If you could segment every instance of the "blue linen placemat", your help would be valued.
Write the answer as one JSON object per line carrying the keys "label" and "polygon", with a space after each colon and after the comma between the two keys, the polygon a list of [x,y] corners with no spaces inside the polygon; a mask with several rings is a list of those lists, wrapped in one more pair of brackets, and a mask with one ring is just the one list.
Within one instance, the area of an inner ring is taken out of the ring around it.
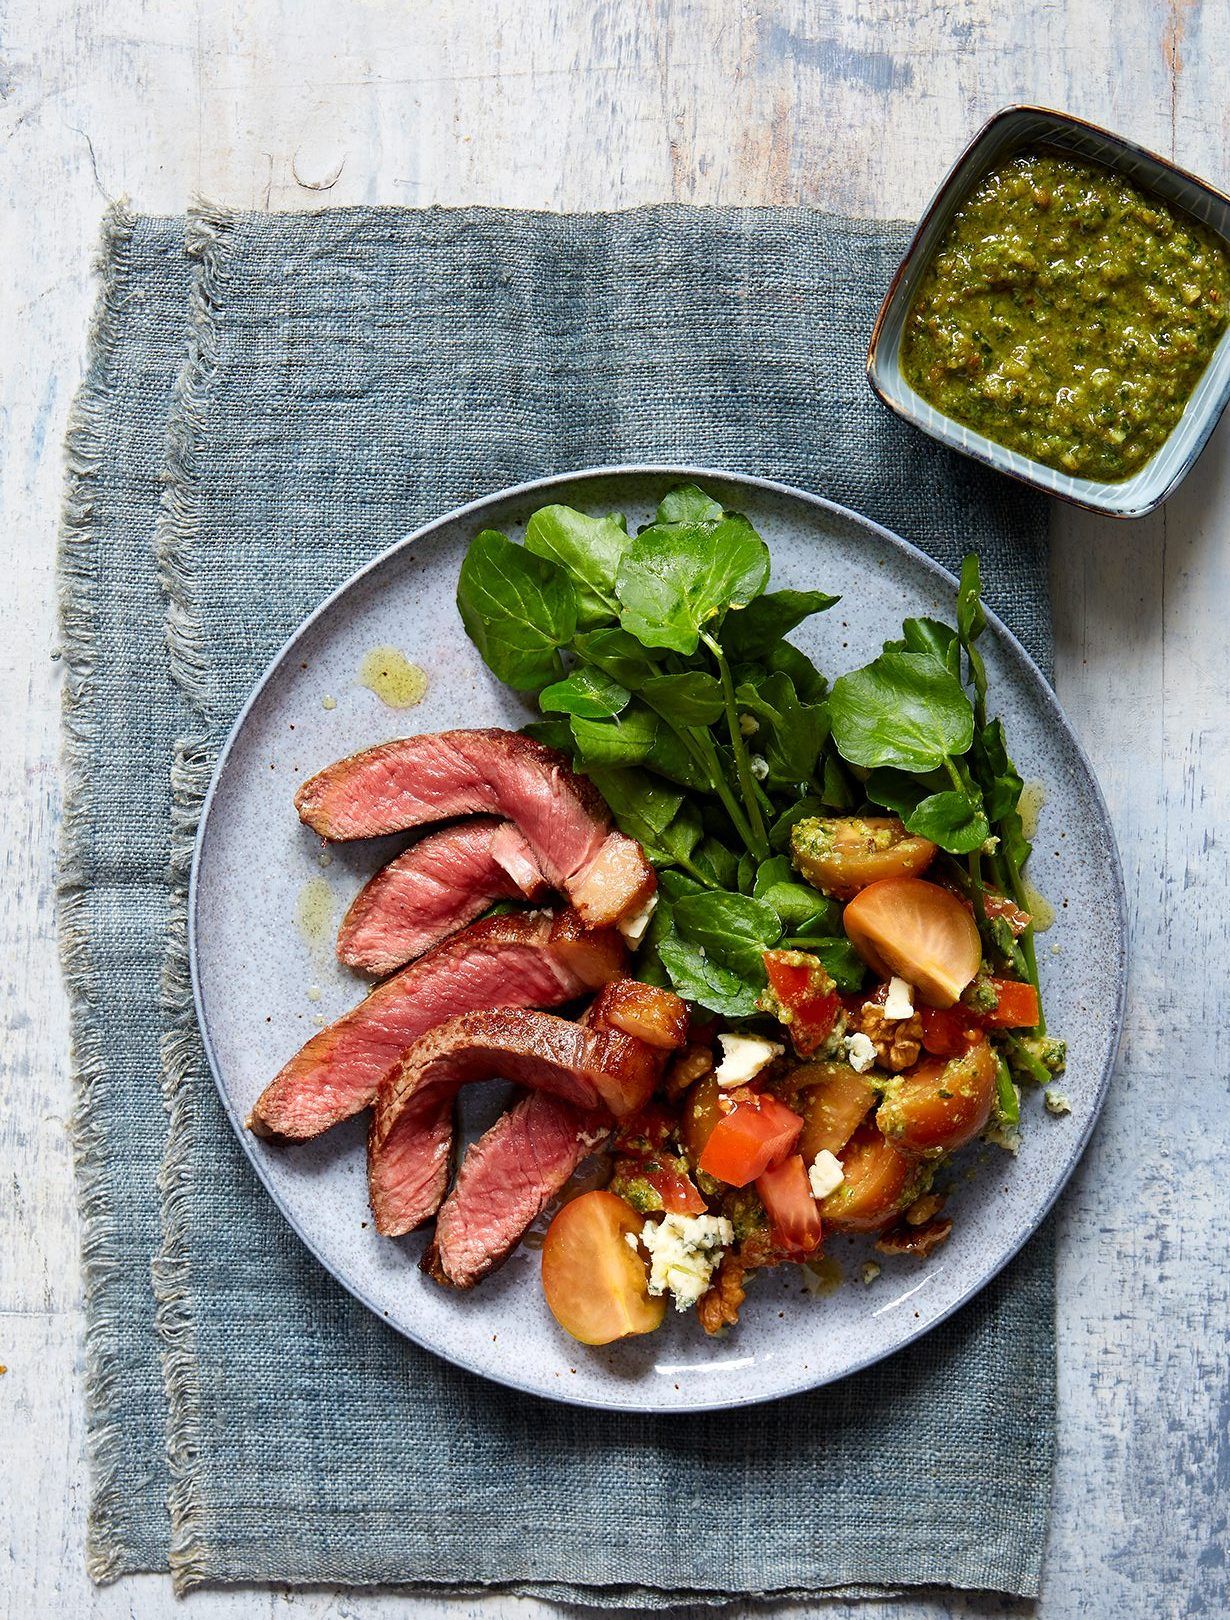
{"label": "blue linen placemat", "polygon": [[221,740],[254,679],[303,615],[344,578],[409,530],[473,496],[537,475],[615,461],[700,462],[794,482],[860,509],[953,566],[973,542],[983,554],[988,599],[1049,669],[1044,506],[1039,499],[925,441],[872,402],[861,373],[865,333],[908,232],[804,211],[661,208],[604,216],[357,209],[287,217],[199,211],[185,222],[111,218],[90,365],[72,430],[63,565],[68,794],[60,912],[78,1063],[77,1136],[87,1259],[91,1440],[96,1473],[89,1560],[97,1577],[169,1564],[180,1588],[208,1580],[385,1583],[459,1591],[483,1587],[637,1607],[828,1591],[849,1595],[943,1585],[1031,1595],[1038,1587],[1054,1446],[1053,1258],[1049,1231],[954,1319],[885,1364],[813,1395],[743,1412],[661,1420],[586,1412],[518,1396],[454,1369],[397,1337],[323,1274],[267,1200],[224,1119],[199,1046],[187,985],[183,919],[187,866],[200,802]]}

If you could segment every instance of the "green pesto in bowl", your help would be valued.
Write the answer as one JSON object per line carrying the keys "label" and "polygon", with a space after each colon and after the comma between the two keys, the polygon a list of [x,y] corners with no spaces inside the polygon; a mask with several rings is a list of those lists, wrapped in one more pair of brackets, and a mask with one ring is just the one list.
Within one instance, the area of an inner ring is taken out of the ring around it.
{"label": "green pesto in bowl", "polygon": [[1190,215],[1145,192],[1111,170],[1043,148],[1013,157],[985,177],[958,209],[921,281],[903,329],[899,361],[906,382],[939,411],[1031,459],[1075,476],[1114,483],[1132,475],[1156,452],[1176,425],[1230,318],[1230,256],[1221,238]]}

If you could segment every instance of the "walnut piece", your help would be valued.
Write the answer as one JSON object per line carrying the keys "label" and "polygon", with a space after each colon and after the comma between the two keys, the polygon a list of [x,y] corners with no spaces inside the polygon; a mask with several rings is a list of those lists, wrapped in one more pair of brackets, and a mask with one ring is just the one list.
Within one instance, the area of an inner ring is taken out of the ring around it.
{"label": "walnut piece", "polygon": [[894,1073],[899,1073],[911,1067],[919,1058],[922,1041],[922,1017],[916,1013],[906,1020],[890,1020],[885,1017],[882,1007],[874,1003],[865,1003],[858,1014],[858,1027],[872,1042],[876,1049],[876,1061],[880,1067]]}
{"label": "walnut piece", "polygon": [[735,1325],[738,1320],[740,1307],[746,1297],[743,1282],[746,1264],[736,1251],[731,1250],[724,1255],[719,1268],[710,1286],[697,1305],[697,1314],[705,1333],[712,1335],[718,1333],[722,1328]]}
{"label": "walnut piece", "polygon": [[887,1255],[905,1255],[924,1259],[946,1240],[951,1232],[953,1223],[950,1217],[939,1217],[919,1226],[899,1226],[881,1236],[875,1246],[877,1250]]}
{"label": "walnut piece", "polygon": [[941,1211],[945,1202],[944,1196],[937,1193],[927,1193],[915,1200],[906,1211],[904,1219],[907,1224],[914,1227],[923,1226]]}

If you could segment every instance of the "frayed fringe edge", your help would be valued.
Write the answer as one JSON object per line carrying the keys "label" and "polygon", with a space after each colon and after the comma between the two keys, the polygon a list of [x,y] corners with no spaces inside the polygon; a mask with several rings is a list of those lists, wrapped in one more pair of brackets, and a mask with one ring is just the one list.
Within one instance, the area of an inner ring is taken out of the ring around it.
{"label": "frayed fringe edge", "polygon": [[91,1493],[84,1558],[88,1575],[99,1584],[115,1579],[131,1566],[131,1556],[123,1541],[119,1472],[123,1428],[118,1412],[122,1381],[113,1338],[115,1312],[110,1297],[117,1275],[117,1231],[105,1159],[108,1073],[99,1018],[100,997],[89,932],[90,885],[88,880],[93,793],[90,753],[96,733],[94,706],[96,577],[95,486],[107,425],[123,285],[127,278],[134,219],[121,203],[105,214],[95,267],[101,282],[89,329],[87,369],[69,414],[65,443],[66,471],[58,554],[58,608],[64,672],[62,699],[64,801],[57,868],[56,907],[60,957],[69,1001],[73,1103],[69,1129],[74,1155],[80,1213],[85,1327],[85,1384]]}
{"label": "frayed fringe edge", "polygon": [[199,1468],[200,1390],[195,1324],[192,1312],[189,1203],[197,1098],[208,1081],[201,1063],[188,953],[188,888],[195,838],[219,743],[213,729],[216,707],[199,606],[195,560],[199,541],[199,458],[205,437],[218,356],[217,314],[226,278],[227,237],[234,215],[201,203],[187,217],[184,248],[196,264],[189,304],[189,348],[172,397],[156,545],[159,575],[167,600],[167,639],[172,673],[200,718],[200,731],[178,743],[171,781],[172,814],[169,924],[163,983],[162,1092],[168,1115],[167,1147],[159,1178],[163,1223],[163,1244],[151,1267],[168,1410],[169,1507],[171,1523],[169,1562],[175,1588],[180,1594],[210,1575]]}

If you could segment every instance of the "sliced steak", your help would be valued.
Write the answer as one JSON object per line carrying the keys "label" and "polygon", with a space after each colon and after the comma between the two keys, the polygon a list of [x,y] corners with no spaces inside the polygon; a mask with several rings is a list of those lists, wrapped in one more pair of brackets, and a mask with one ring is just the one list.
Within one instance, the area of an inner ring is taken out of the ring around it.
{"label": "sliced steak", "polygon": [[[269,1084],[254,1107],[247,1123],[255,1133],[299,1140],[313,1137],[371,1104],[382,1081],[391,1074],[414,1041],[432,1026],[476,1008],[561,1005],[620,975],[627,956],[616,930],[586,931],[574,913],[537,912],[492,918],[470,925],[373,990],[352,1012],[315,1035]],[[445,1167],[452,1123],[443,1135]]]}
{"label": "sliced steak", "polygon": [[[442,1284],[467,1289],[501,1264],[537,1215],[556,1197],[579,1165],[604,1140],[613,1124],[609,1114],[586,1112],[539,1091],[522,1100],[467,1151],[455,1183],[438,1214],[435,1238],[423,1257],[422,1268]],[[655,1076],[660,1075],[669,1051],[687,1039],[688,1008],[672,991],[651,987],[629,979],[618,979],[605,986],[583,1015],[582,1025],[634,1035],[652,1047]]]}
{"label": "sliced steak", "polygon": [[605,1108],[622,1118],[642,1107],[656,1084],[660,1055],[641,1042],[615,1031],[586,1027],[545,1012],[507,1009],[468,1013],[438,1026],[417,1040],[389,1079],[381,1085],[368,1140],[369,1189],[377,1230],[392,1237],[412,1230],[434,1215],[447,1191],[448,1155],[439,1153],[439,1121],[462,1084],[497,1077],[555,1097],[586,1112]]}
{"label": "sliced steak", "polygon": [[388,834],[443,819],[484,811],[512,822],[520,829],[545,880],[568,895],[590,926],[609,924],[641,907],[656,888],[656,878],[638,843],[611,829],[608,809],[591,784],[574,772],[563,754],[519,733],[499,728],[427,734],[381,744],[327,767],[302,784],[295,801],[301,819],[326,839],[344,840]]}
{"label": "sliced steak", "polygon": [[522,834],[511,824],[488,816],[466,821],[425,837],[374,875],[353,901],[339,929],[337,950],[340,962],[380,977],[391,973],[474,919],[495,900],[538,898],[547,887]]}
{"label": "sliced steak", "polygon": [[422,1258],[422,1269],[444,1285],[468,1289],[504,1262],[533,1220],[559,1194],[584,1159],[604,1142],[614,1122],[606,1111],[584,1111],[543,1092],[533,1092],[524,1097],[468,1149],[452,1189],[438,1212],[434,1239]]}

